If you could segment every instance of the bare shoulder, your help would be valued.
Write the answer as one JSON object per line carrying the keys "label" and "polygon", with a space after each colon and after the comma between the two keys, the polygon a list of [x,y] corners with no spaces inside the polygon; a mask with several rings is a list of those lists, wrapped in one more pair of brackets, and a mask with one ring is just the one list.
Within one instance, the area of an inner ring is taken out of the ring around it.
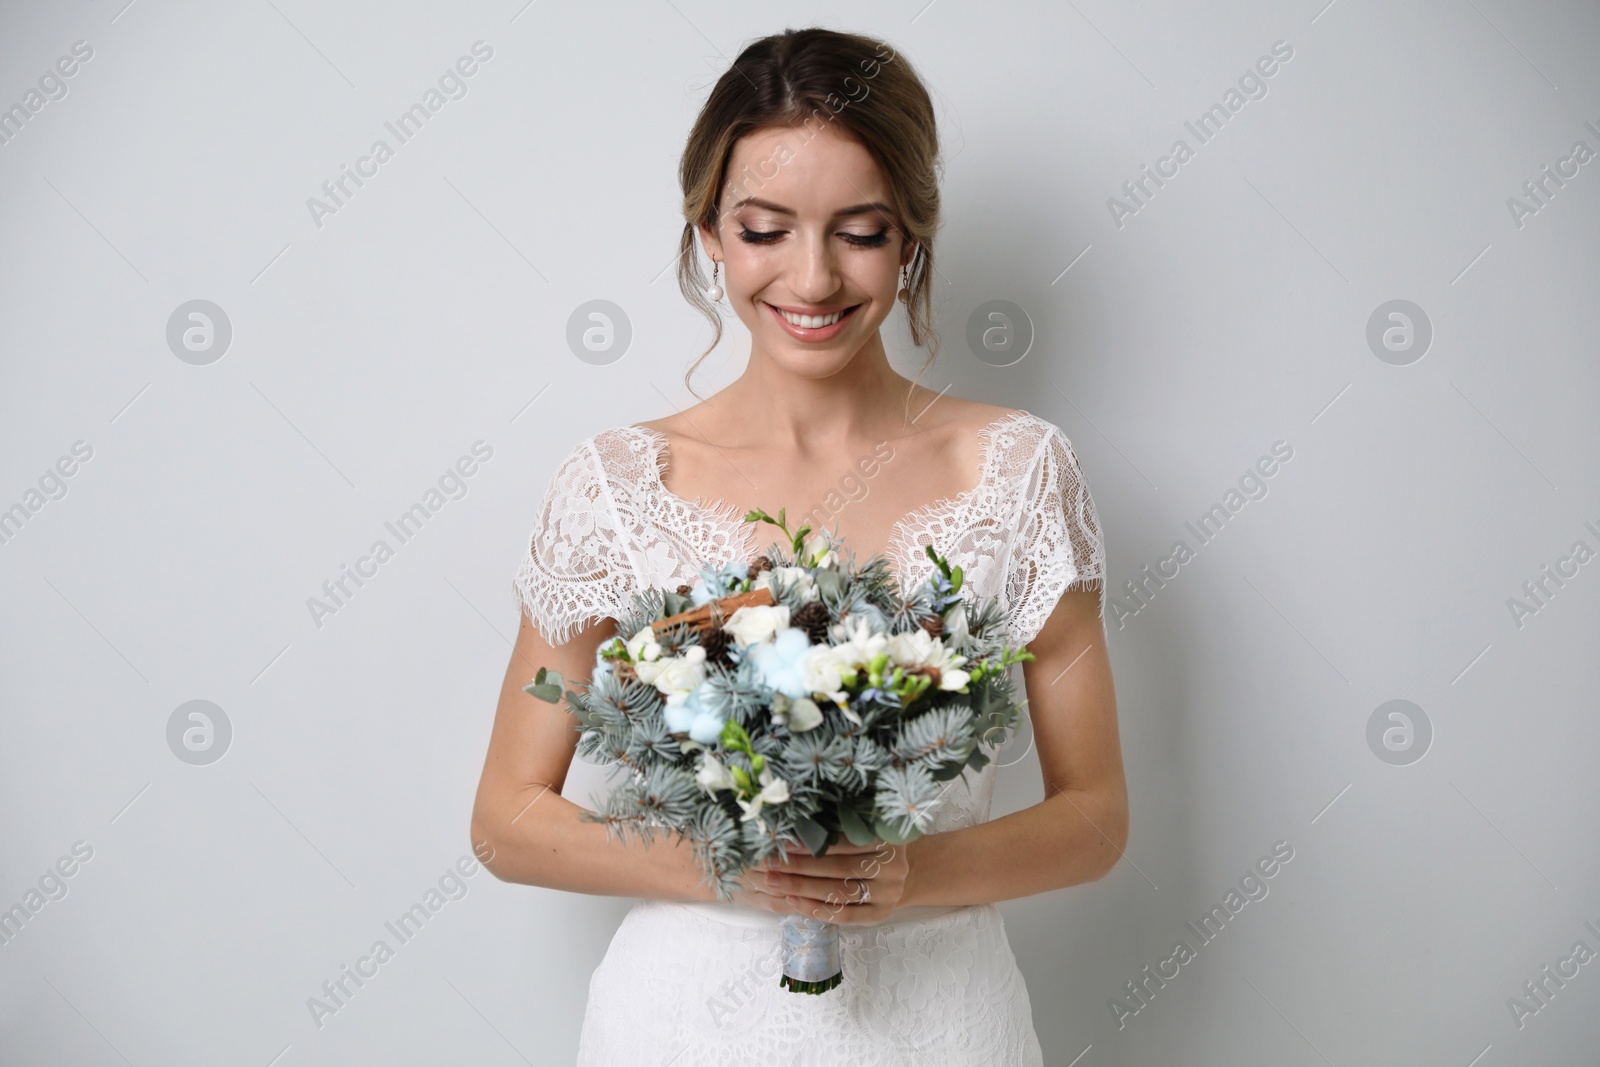
{"label": "bare shoulder", "polygon": [[917,420],[923,432],[940,432],[952,438],[970,439],[987,426],[1009,415],[1021,413],[1019,409],[946,395],[941,397],[930,393],[924,412]]}
{"label": "bare shoulder", "polygon": [[682,411],[658,419],[638,422],[636,425],[664,434],[670,439],[702,443],[720,436],[716,410],[706,403],[702,402]]}

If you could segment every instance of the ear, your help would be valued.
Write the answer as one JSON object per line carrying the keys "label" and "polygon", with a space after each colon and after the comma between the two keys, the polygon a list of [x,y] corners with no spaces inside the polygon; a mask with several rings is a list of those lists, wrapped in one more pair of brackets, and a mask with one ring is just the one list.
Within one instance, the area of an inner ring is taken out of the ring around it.
{"label": "ear", "polygon": [[908,266],[914,257],[918,247],[915,243],[906,243],[903,248],[899,265],[903,267]]}
{"label": "ear", "polygon": [[697,226],[701,243],[708,253],[716,260],[725,260],[720,239],[713,229],[702,223]]}

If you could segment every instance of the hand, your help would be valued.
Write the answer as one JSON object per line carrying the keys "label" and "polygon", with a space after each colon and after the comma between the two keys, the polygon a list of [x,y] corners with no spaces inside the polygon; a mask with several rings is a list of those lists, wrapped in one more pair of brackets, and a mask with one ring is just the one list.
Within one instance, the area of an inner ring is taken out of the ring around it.
{"label": "hand", "polygon": [[843,840],[818,858],[802,850],[791,852],[787,864],[776,859],[754,866],[744,877],[772,897],[773,905],[757,904],[769,910],[801,914],[842,925],[868,925],[880,923],[902,904],[910,869],[908,847],[877,841],[860,847]]}

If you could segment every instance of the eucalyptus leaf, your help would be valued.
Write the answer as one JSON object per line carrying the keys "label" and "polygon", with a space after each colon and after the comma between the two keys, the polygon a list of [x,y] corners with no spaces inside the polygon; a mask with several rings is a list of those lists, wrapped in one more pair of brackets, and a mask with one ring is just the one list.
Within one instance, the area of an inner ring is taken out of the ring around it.
{"label": "eucalyptus leaf", "polygon": [[868,845],[877,839],[873,830],[855,809],[846,805],[841,805],[838,811],[840,825],[845,835],[852,845],[861,846]]}
{"label": "eucalyptus leaf", "polygon": [[532,683],[523,687],[523,691],[537,698],[553,704],[559,703],[563,694],[563,678],[559,672],[541,666]]}
{"label": "eucalyptus leaf", "polygon": [[800,816],[795,819],[795,828],[803,844],[813,856],[821,855],[828,844],[829,832],[820,824],[808,816]]}

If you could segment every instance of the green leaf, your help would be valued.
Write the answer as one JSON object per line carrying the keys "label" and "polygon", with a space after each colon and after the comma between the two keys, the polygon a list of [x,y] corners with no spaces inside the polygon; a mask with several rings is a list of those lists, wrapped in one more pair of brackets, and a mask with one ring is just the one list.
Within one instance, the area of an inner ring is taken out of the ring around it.
{"label": "green leaf", "polygon": [[873,830],[855,809],[847,806],[841,806],[838,811],[840,826],[848,840],[855,846],[865,846],[877,839]]}
{"label": "green leaf", "polygon": [[559,703],[563,694],[563,679],[559,672],[540,667],[532,683],[523,687],[523,691],[537,698],[553,704]]}
{"label": "green leaf", "polygon": [[821,856],[828,845],[829,831],[808,816],[800,815],[795,820],[795,829],[802,842],[813,856]]}
{"label": "green leaf", "polygon": [[930,772],[932,778],[936,781],[949,781],[959,776],[968,764],[964,761],[950,764],[943,764]]}

